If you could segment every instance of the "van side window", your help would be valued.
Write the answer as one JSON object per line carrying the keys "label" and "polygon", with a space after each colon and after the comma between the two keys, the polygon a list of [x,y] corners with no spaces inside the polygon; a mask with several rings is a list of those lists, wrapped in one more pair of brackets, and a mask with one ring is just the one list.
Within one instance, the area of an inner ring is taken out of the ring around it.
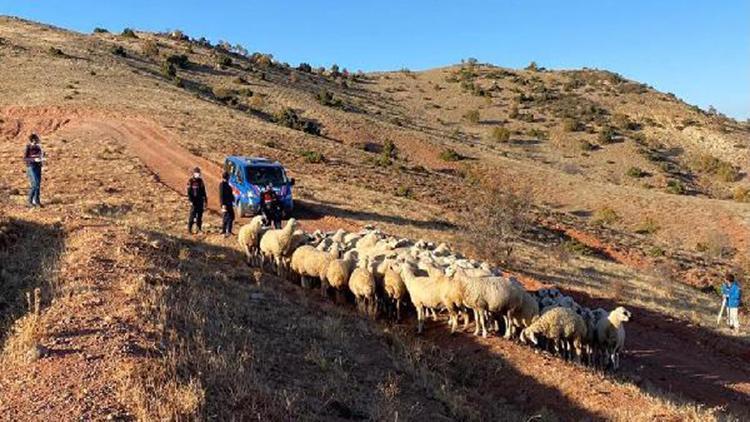
{"label": "van side window", "polygon": [[237,179],[239,183],[244,183],[244,178],[242,172],[242,168],[240,167],[236,167],[234,172]]}

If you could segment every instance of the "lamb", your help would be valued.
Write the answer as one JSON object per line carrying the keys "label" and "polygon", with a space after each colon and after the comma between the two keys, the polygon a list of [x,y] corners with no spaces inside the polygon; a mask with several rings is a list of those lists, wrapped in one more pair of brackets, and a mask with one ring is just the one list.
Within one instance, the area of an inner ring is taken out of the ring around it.
{"label": "lamb", "polygon": [[261,237],[259,246],[262,256],[261,267],[266,261],[271,262],[275,265],[277,275],[280,275],[282,268],[282,256],[287,250],[292,240],[293,234],[297,227],[297,220],[291,217],[284,228],[280,229],[275,229],[269,230]]}
{"label": "lamb", "polygon": [[263,233],[263,218],[262,214],[257,216],[253,217],[249,223],[242,226],[238,233],[238,241],[245,254],[248,265],[255,266],[260,257],[259,254],[259,243]]}
{"label": "lamb", "polygon": [[587,327],[583,318],[570,309],[561,307],[553,309],[537,318],[531,325],[523,330],[521,334],[521,339],[523,342],[530,341],[536,345],[540,344],[537,336],[541,335],[553,343],[555,352],[559,353],[560,351],[571,352],[570,348],[571,342],[575,350],[576,355],[576,359],[579,363],[582,355],[583,342],[587,335]]}
{"label": "lamb", "polygon": [[401,264],[400,273],[402,280],[417,311],[418,321],[417,331],[421,334],[424,326],[425,312],[427,308],[436,308],[442,305],[449,311],[449,323],[451,327],[451,333],[455,332],[457,325],[457,312],[461,302],[461,292],[460,285],[456,283],[444,276],[433,277],[425,276],[416,276],[415,271],[414,264],[410,262],[405,262]]}
{"label": "lamb", "polygon": [[625,334],[624,322],[629,322],[633,314],[625,308],[620,306],[611,311],[607,317],[599,320],[596,329],[596,343],[605,350],[607,362],[611,362],[613,370],[617,370],[619,367],[620,354],[624,348]]}
{"label": "lamb", "polygon": [[354,268],[356,261],[356,251],[350,250],[345,253],[341,259],[331,260],[326,269],[326,275],[321,281],[321,292],[323,297],[327,297],[328,289],[330,287],[335,289],[337,298],[343,290],[348,288],[348,284],[350,276]]}
{"label": "lamb", "polygon": [[376,311],[376,286],[375,279],[372,273],[369,269],[369,260],[365,258],[360,260],[357,267],[352,271],[348,284],[350,291],[354,294],[358,309],[361,312],[373,316]]}

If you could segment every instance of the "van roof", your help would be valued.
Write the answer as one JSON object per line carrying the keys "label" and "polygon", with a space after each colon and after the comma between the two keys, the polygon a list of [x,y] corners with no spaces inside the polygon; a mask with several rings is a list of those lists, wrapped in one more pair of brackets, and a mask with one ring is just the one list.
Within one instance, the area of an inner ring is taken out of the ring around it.
{"label": "van roof", "polygon": [[267,158],[261,157],[239,156],[229,156],[228,160],[236,161],[241,164],[259,166],[282,166],[278,161],[273,161]]}

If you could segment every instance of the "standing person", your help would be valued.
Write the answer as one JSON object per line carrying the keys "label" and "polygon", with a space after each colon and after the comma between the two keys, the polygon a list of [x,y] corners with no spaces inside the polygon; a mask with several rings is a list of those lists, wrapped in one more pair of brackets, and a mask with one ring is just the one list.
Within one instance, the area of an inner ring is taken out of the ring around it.
{"label": "standing person", "polygon": [[234,204],[235,198],[231,187],[228,182],[229,178],[229,174],[225,172],[222,176],[222,181],[219,186],[219,194],[222,212],[223,213],[222,234],[226,237],[232,236],[232,228],[235,217],[234,208]]}
{"label": "standing person", "polygon": [[42,207],[40,200],[40,193],[42,177],[42,165],[44,157],[42,149],[40,145],[40,139],[37,134],[33,133],[29,136],[29,142],[25,149],[24,160],[27,167],[27,173],[30,184],[30,188],[28,196],[28,203],[29,207],[37,206]]}
{"label": "standing person", "polygon": [[192,229],[194,224],[197,226],[197,233],[202,231],[202,218],[204,210],[208,203],[205,186],[201,176],[201,172],[200,168],[196,167],[193,172],[193,176],[189,180],[187,186],[187,195],[191,205],[188,224],[188,229],[189,233],[193,233]]}
{"label": "standing person", "polygon": [[726,275],[724,284],[721,289],[723,298],[726,302],[726,306],[728,311],[729,321],[729,326],[737,332],[739,332],[739,315],[738,313],[741,301],[741,291],[736,279],[732,273],[727,273]]}
{"label": "standing person", "polygon": [[269,183],[265,188],[261,194],[261,210],[265,217],[272,225],[276,229],[281,229],[281,217],[280,202],[278,197],[273,189],[272,185]]}

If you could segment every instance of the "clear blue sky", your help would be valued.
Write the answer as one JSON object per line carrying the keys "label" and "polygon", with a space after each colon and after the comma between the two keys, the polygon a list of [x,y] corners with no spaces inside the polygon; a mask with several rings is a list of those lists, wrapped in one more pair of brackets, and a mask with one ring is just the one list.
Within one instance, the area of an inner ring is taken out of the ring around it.
{"label": "clear blue sky", "polygon": [[84,32],[98,26],[118,31],[125,27],[156,31],[178,28],[191,36],[240,43],[250,50],[271,53],[278,59],[294,65],[304,61],[316,66],[336,63],[351,70],[424,69],[458,62],[461,58],[476,57],[481,61],[511,67],[522,67],[532,60],[548,68],[579,68],[585,66],[612,70],[667,92],[673,92],[690,103],[706,108],[710,105],[735,118],[750,118],[750,0],[617,0],[467,0],[291,1],[216,0],[210,1],[131,0],[127,1],[82,0],[49,1],[0,0],[0,14],[14,15]]}

